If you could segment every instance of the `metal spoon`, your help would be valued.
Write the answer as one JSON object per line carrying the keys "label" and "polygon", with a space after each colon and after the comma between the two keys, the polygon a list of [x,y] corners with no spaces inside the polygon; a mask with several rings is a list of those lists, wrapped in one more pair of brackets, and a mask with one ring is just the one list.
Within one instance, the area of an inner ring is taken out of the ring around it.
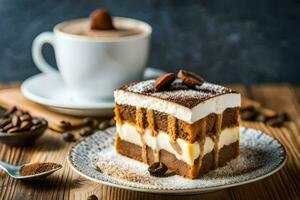
{"label": "metal spoon", "polygon": [[48,176],[54,172],[61,169],[62,168],[61,164],[59,167],[52,169],[51,170],[40,173],[37,174],[24,176],[20,175],[20,171],[21,167],[30,165],[36,163],[30,163],[19,166],[15,166],[4,162],[0,161],[0,168],[1,168],[5,171],[12,177],[16,179],[23,180],[31,180],[42,179]]}

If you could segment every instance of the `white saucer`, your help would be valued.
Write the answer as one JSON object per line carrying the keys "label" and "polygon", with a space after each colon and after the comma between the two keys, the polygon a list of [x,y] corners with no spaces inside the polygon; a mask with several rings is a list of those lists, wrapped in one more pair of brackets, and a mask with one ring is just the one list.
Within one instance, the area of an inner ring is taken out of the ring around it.
{"label": "white saucer", "polygon": [[[46,106],[50,109],[60,113],[77,116],[108,116],[113,114],[113,108],[114,104],[113,99],[113,95],[111,100],[95,102],[77,101],[71,97],[70,93],[67,88],[61,77],[58,73],[56,74],[45,74],[41,73],[33,76],[24,81],[21,86],[21,91],[24,96],[28,99],[36,103]],[[162,71],[150,68],[147,68],[144,73],[144,77],[148,77],[160,75]]]}

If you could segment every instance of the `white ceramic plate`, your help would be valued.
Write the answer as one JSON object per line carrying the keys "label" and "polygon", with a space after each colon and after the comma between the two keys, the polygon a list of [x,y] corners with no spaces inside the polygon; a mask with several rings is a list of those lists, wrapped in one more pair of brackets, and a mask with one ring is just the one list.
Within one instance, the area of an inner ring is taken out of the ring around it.
{"label": "white ceramic plate", "polygon": [[[108,116],[113,114],[113,105],[114,107],[113,97],[109,100],[96,102],[78,101],[72,98],[70,93],[67,88],[60,75],[58,74],[38,74],[31,77],[24,81],[21,86],[21,91],[24,96],[28,99],[36,103],[46,106],[50,109],[60,113],[71,115],[80,116]],[[163,71],[151,68],[147,68],[144,74],[144,78],[149,78],[157,76],[163,73]]]}
{"label": "white ceramic plate", "polygon": [[[271,175],[279,170],[285,163],[287,158],[285,148],[274,138],[258,130],[249,128],[241,127],[240,143],[241,153],[239,157],[229,162],[226,166],[210,172],[200,179],[192,180],[175,175],[170,177],[158,178],[150,176],[147,171],[147,165],[120,155],[116,154],[113,147],[114,143],[115,128],[110,128],[103,132],[98,132],[75,145],[70,151],[68,157],[69,165],[79,174],[90,180],[107,185],[115,187],[137,191],[156,193],[179,194],[191,194],[209,192],[235,186],[241,185],[259,180]],[[96,170],[96,163],[100,161],[109,168],[117,168],[117,173],[108,173],[104,171],[100,172]],[[130,179],[124,178],[129,174],[136,177]],[[120,176],[121,172],[128,173]]]}

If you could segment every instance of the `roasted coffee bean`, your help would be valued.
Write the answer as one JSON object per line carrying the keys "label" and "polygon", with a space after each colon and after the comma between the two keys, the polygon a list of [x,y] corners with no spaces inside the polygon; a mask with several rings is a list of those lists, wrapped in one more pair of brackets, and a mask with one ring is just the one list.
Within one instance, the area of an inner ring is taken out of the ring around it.
{"label": "roasted coffee bean", "polygon": [[33,131],[38,129],[39,127],[40,129],[40,125],[32,125],[34,126],[30,126],[32,127],[29,129]]}
{"label": "roasted coffee bean", "polygon": [[116,124],[116,122],[113,117],[110,121],[109,119],[109,125],[111,126],[115,126]]}
{"label": "roasted coffee bean", "polygon": [[19,117],[15,115],[12,117],[12,123],[14,127],[16,127],[20,125],[21,121]]}
{"label": "roasted coffee bean", "polygon": [[19,117],[23,115],[24,115],[24,111],[19,109],[17,109],[14,113],[14,115]]}
{"label": "roasted coffee bean", "polygon": [[41,124],[42,123],[40,119],[36,118],[33,118],[32,121],[33,126],[34,125]]}
{"label": "roasted coffee bean", "polygon": [[271,126],[274,127],[282,127],[284,124],[284,122],[278,118],[270,118],[272,119],[267,119],[266,124]]}
{"label": "roasted coffee bean", "polygon": [[164,175],[167,171],[168,170],[166,165],[164,163],[160,162],[156,162],[152,164],[151,164],[148,169],[148,170],[150,174],[150,175],[158,177],[160,177],[164,176]]}
{"label": "roasted coffee bean", "polygon": [[70,129],[72,126],[70,122],[66,121],[60,121],[60,126],[61,124],[62,128],[66,129]]}
{"label": "roasted coffee bean", "polygon": [[69,132],[65,132],[64,134],[63,132],[63,139],[68,142],[72,142],[76,141],[76,140],[73,134]]}
{"label": "roasted coffee bean", "polygon": [[88,197],[87,200],[98,200],[97,196],[96,195],[92,195]]}
{"label": "roasted coffee bean", "polygon": [[187,71],[183,70],[180,70],[177,75],[178,77],[178,78],[182,79],[183,84],[184,84],[190,87],[195,87],[197,85],[201,85],[205,82],[203,78],[200,76],[192,72]]}
{"label": "roasted coffee bean", "polygon": [[284,112],[280,112],[282,113],[278,113],[278,118],[283,121],[287,122],[291,120],[290,116],[286,113]]}
{"label": "roasted coffee bean", "polygon": [[48,126],[48,121],[42,118],[41,120],[40,118],[40,120],[42,124],[42,125],[47,126]]}
{"label": "roasted coffee bean", "polygon": [[90,27],[91,29],[100,30],[111,30],[115,29],[114,27],[112,18],[109,11],[105,9],[100,8],[95,10],[90,14],[89,19],[90,23]]}
{"label": "roasted coffee bean", "polygon": [[13,124],[11,123],[7,124],[4,128],[3,126],[3,132],[7,132],[9,129],[13,128]]}
{"label": "roasted coffee bean", "polygon": [[165,88],[169,87],[173,81],[174,81],[176,77],[174,73],[167,73],[163,75],[162,75],[156,79],[155,80],[153,84],[154,90],[157,91],[158,91]]}
{"label": "roasted coffee bean", "polygon": [[6,132],[9,133],[15,133],[20,131],[20,128],[18,127],[14,127],[10,129]]}
{"label": "roasted coffee bean", "polygon": [[11,119],[5,119],[7,118],[3,119],[0,121],[0,128],[4,128],[7,124],[11,123]]}
{"label": "roasted coffee bean", "polygon": [[20,120],[23,121],[27,121],[31,120],[32,117],[28,114],[23,114],[25,115],[20,116]]}
{"label": "roasted coffee bean", "polygon": [[103,130],[109,127],[110,125],[110,124],[109,120],[104,120],[106,121],[103,121],[99,124],[98,128],[99,130]]}
{"label": "roasted coffee bean", "polygon": [[255,110],[251,111],[253,110],[245,110],[240,113],[241,115],[241,119],[245,121],[255,121],[256,118],[258,114]]}
{"label": "roasted coffee bean", "polygon": [[30,121],[23,121],[22,123],[21,121],[20,129],[23,131],[30,129],[32,125],[32,122]]}
{"label": "roasted coffee bean", "polygon": [[266,117],[264,115],[260,114],[258,114],[255,119],[255,121],[260,122],[265,122],[266,121]]}
{"label": "roasted coffee bean", "polygon": [[80,130],[80,136],[85,137],[90,135],[94,133],[93,129],[91,127],[87,127]]}
{"label": "roasted coffee bean", "polygon": [[240,112],[251,111],[253,112],[257,110],[256,109],[255,107],[250,105],[251,106],[241,107]]}
{"label": "roasted coffee bean", "polygon": [[84,125],[89,126],[93,126],[93,119],[91,117],[87,117],[83,119],[83,121]]}
{"label": "roasted coffee bean", "polygon": [[17,110],[17,109],[15,106],[5,112],[3,115],[4,118],[7,118]]}

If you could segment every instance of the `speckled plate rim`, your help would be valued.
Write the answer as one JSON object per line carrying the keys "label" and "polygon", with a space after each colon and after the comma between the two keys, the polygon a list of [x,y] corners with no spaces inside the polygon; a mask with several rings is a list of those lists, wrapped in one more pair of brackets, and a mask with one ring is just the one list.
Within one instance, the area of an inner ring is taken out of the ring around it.
{"label": "speckled plate rim", "polygon": [[71,157],[71,153],[74,148],[82,142],[88,140],[88,137],[76,143],[69,151],[67,158],[68,163],[75,172],[89,180],[108,186],[123,189],[135,191],[151,193],[160,194],[182,195],[191,194],[196,194],[212,192],[220,190],[237,186],[239,186],[258,181],[270,176],[279,171],[285,164],[287,160],[287,157],[286,150],[283,144],[282,144],[275,138],[274,137],[259,130],[252,128],[242,127],[246,129],[251,129],[257,131],[266,136],[269,137],[274,140],[279,144],[281,149],[283,150],[282,155],[284,157],[279,164],[267,173],[264,174],[260,176],[258,176],[254,178],[234,183],[232,183],[221,185],[190,189],[178,189],[174,190],[168,189],[153,189],[149,188],[149,189],[123,185],[110,182],[91,177],[86,174],[85,174],[78,169],[72,164]]}

